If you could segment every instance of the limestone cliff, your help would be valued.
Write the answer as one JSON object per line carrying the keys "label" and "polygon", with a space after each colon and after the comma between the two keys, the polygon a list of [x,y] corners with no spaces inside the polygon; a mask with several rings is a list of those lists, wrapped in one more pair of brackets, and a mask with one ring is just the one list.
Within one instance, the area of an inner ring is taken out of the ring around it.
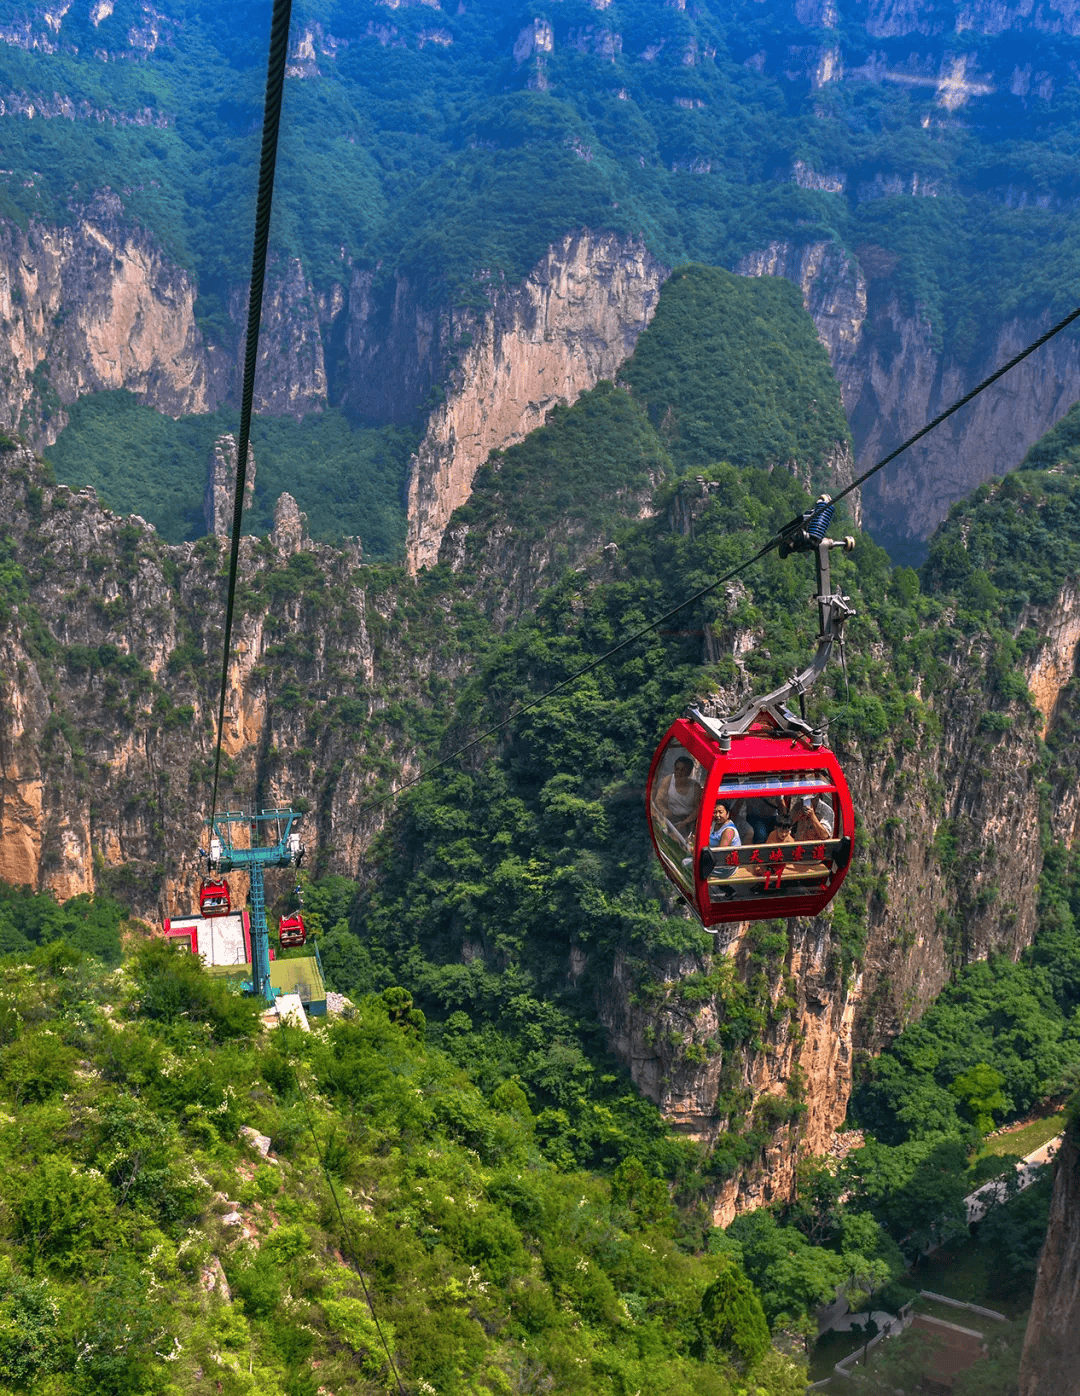
{"label": "limestone cliff", "polygon": [[[762,966],[745,925],[719,944],[716,955],[699,958],[684,957],[670,964],[659,999],[647,1004],[635,1000],[624,965],[619,962],[600,1009],[614,1052],[627,1064],[640,1091],[658,1104],[679,1133],[712,1147],[729,1126],[752,1124],[762,1138],[757,1150],[716,1189],[711,1202],[713,1225],[727,1226],[737,1213],[790,1196],[799,1156],[824,1154],[845,1114],[852,1081],[853,1027],[861,983],[845,984],[837,969],[827,926],[821,920],[796,924],[786,958],[770,965],[769,1005],[759,1043],[722,1048],[720,1044],[732,984],[761,972]],[[703,999],[698,986],[712,990]]]}
{"label": "limestone cliff", "polygon": [[[208,412],[238,397],[243,362],[246,297],[240,290],[230,296],[232,326],[227,344],[209,343],[196,322],[197,287],[191,275],[171,261],[152,236],[126,217],[120,197],[105,193],[61,226],[31,221],[26,228],[0,219],[0,369],[8,386],[0,412],[0,427],[19,432],[38,448],[53,442],[68,420],[64,409],[85,393],[124,388],[168,416]],[[328,392],[323,333],[330,335],[344,305],[344,292],[338,285],[318,296],[296,260],[268,269],[254,406],[267,414],[300,416],[325,406]]]}
{"label": "limestone cliff", "polygon": [[196,289],[189,275],[167,260],[151,238],[124,221],[119,198],[104,195],[66,226],[54,227],[32,222],[25,229],[0,221],[0,369],[8,386],[0,412],[0,423],[39,444],[53,441],[66,420],[63,408],[85,392],[127,388],[170,415],[211,410],[221,398],[225,379],[224,356],[207,349],[193,319]]}
{"label": "limestone cliff", "polygon": [[[836,372],[853,436],[858,472],[867,469],[1045,331],[1047,324],[1014,320],[993,330],[973,360],[962,363],[934,346],[931,327],[922,319],[904,314],[894,293],[867,294],[880,269],[869,250],[867,267],[835,243],[818,242],[799,246],[780,242],[742,259],[735,270],[746,275],[781,275],[798,285]],[[926,539],[951,505],[984,481],[1006,473],[1080,396],[1080,345],[1072,338],[1059,338],[1027,360],[866,485],[863,502],[867,527],[889,545]]]}
{"label": "limestone cliff", "polygon": [[1072,1396],[1080,1390],[1080,1129],[1074,1117],[1055,1160],[1054,1186],[1047,1237],[1039,1259],[1035,1292],[1025,1337],[1020,1369],[1020,1396]]}
{"label": "limestone cliff", "polygon": [[650,321],[667,271],[640,244],[614,235],[584,232],[568,236],[551,249],[520,286],[497,289],[487,313],[454,312],[447,331],[461,354],[447,385],[444,399],[432,412],[424,439],[411,465],[408,495],[408,564],[413,570],[436,563],[443,534],[454,510],[467,500],[475,473],[493,449],[513,444],[544,423],[548,411],[557,404],[571,402],[602,379],[613,377]]}
{"label": "limestone cliff", "polygon": [[[685,1133],[711,1143],[735,1122],[757,1142],[716,1190],[716,1219],[786,1192],[799,1150],[822,1151],[844,1115],[856,1053],[874,1049],[937,994],[956,964],[994,952],[1016,955],[1033,935],[1042,779],[1056,839],[1075,839],[1080,813],[1074,758],[1041,774],[1037,733],[1049,739],[1074,687],[1080,624],[1076,586],[1066,586],[1051,607],[1025,615],[1023,625],[1048,638],[1025,662],[1040,712],[1034,717],[1013,700],[1011,727],[988,730],[982,720],[990,700],[980,638],[955,642],[943,680],[923,700],[941,729],[938,739],[906,719],[881,739],[839,746],[858,810],[865,856],[849,879],[861,948],[853,961],[827,918],[797,924],[787,936],[737,926],[710,954],[661,965],[653,996],[632,995],[630,967],[618,961],[598,990],[598,1014],[638,1083]],[[0,451],[0,508],[27,585],[0,616],[0,878],[68,894],[112,888],[151,919],[192,903],[199,874],[194,856],[206,807],[224,595],[220,538],[167,547],[142,520],[113,517],[89,492],[50,486],[27,451]],[[371,842],[387,811],[376,797],[416,768],[415,727],[403,714],[408,704],[429,704],[475,662],[470,614],[429,578],[424,590],[356,570],[357,554],[311,543],[294,500],[282,497],[270,540],[243,539],[234,654],[229,670],[223,800],[268,804],[301,797],[311,802],[305,832],[315,870],[364,875]],[[707,655],[740,655],[751,637],[722,627],[702,640]],[[694,511],[675,495],[671,526],[693,528]]]}
{"label": "limestone cliff", "polygon": [[[27,514],[25,492],[38,476],[28,452],[0,453],[0,516],[11,523],[35,604],[16,604],[0,639],[0,879],[52,889],[61,897],[112,885],[150,918],[189,904],[197,884],[196,849],[213,741],[223,605],[223,540],[211,537],[170,549],[141,518],[120,519],[101,507],[92,491],[47,486],[40,514]],[[333,842],[343,866],[360,866],[374,823],[352,813],[384,757],[395,765],[407,761],[407,748],[395,757],[396,736],[379,720],[377,689],[388,679],[369,632],[367,599],[354,578],[357,550],[330,550],[304,537],[304,519],[291,499],[283,495],[269,540],[242,540],[240,582],[224,733],[226,798],[272,803],[313,791],[317,817],[307,839],[315,847]],[[341,722],[331,714],[347,694],[351,713],[372,719],[372,733],[347,772]],[[310,717],[315,713],[330,747],[304,747]],[[291,682],[284,690],[275,673],[287,652]],[[399,661],[396,645],[378,650],[394,669]],[[405,685],[423,680],[420,664]]]}

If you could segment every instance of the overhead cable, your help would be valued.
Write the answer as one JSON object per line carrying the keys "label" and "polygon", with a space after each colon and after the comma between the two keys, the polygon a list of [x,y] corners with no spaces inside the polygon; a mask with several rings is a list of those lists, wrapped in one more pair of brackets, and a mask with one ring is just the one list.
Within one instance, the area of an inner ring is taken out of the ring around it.
{"label": "overhead cable", "polygon": [[[474,749],[516,720],[600,667],[620,652],[657,629],[679,613],[699,601],[739,575],[770,552],[804,522],[805,516],[800,516],[783,527],[759,550],[708,586],[699,590],[652,622],[636,630],[598,657],[580,668],[537,697],[517,707],[504,718],[470,741],[424,769],[386,795],[363,803],[360,811],[386,803]],[[839,502],[954,414],[1080,317],[1079,306],[1015,356],[832,497],[833,502]]]}
{"label": "overhead cable", "polygon": [[251,418],[275,172],[291,12],[291,0],[274,0],[264,105],[262,145],[253,242],[237,462],[225,622],[224,627],[220,692],[210,814],[211,824],[216,813],[240,541],[250,439]]}

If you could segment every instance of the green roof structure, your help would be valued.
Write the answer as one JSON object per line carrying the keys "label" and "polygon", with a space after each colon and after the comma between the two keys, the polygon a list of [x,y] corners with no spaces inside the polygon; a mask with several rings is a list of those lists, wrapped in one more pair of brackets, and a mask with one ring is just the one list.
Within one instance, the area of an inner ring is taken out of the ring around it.
{"label": "green roof structure", "polygon": [[[313,955],[271,961],[269,966],[271,987],[276,997],[285,994],[297,994],[309,1016],[326,1016],[326,988],[318,961]],[[227,980],[238,987],[246,982],[250,985],[252,978],[252,967],[249,962],[230,965],[211,965],[206,967],[207,973]]]}

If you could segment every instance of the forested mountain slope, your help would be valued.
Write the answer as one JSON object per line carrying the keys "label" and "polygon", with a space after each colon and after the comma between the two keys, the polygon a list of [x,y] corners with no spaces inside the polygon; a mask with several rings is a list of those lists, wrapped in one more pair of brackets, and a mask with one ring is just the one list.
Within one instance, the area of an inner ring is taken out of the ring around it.
{"label": "forested mountain slope", "polygon": [[[363,534],[361,500],[388,507],[405,484],[407,457],[436,413],[411,473],[410,556],[416,566],[434,562],[444,525],[490,448],[522,437],[547,409],[613,374],[645,324],[665,270],[689,258],[750,273],[782,273],[799,283],[840,376],[860,461],[893,444],[1065,308],[1075,279],[1074,186],[1076,19],[1072,5],[834,4],[663,5],[654,0],[562,3],[552,13],[478,0],[459,6],[369,3],[296,5],[259,395],[264,411],[300,417],[330,406],[377,428],[407,426],[411,440],[359,439],[345,466],[359,496],[341,508],[343,531]],[[12,0],[0,6],[0,98],[5,141],[0,356],[13,387],[7,417],[40,444],[52,438],[78,395],[127,388],[166,414],[212,411],[235,393],[263,70],[266,6],[145,5],[136,0],[50,7]],[[1009,466],[1080,394],[1080,358],[1069,339],[1000,387],[873,488],[867,517],[894,546],[924,538],[952,500]],[[502,362],[509,368],[493,397],[475,403],[466,386]],[[189,453],[191,507],[197,507],[205,461]],[[400,550],[401,532],[381,530],[376,550]],[[319,445],[290,447],[298,461]]]}
{"label": "forested mountain slope", "polygon": [[[609,1053],[715,1162],[707,1203],[716,1218],[791,1187],[796,1147],[822,1150],[845,1113],[855,1053],[876,1047],[933,999],[957,965],[1031,943],[1043,847],[1076,838],[1078,765],[1073,718],[1080,530],[1072,416],[1022,469],[958,509],[935,540],[922,581],[864,538],[839,573],[859,612],[849,653],[850,698],[837,671],[815,691],[853,785],[862,833],[856,866],[832,912],[819,921],[745,930],[720,947],[681,912],[654,867],[640,806],[649,756],[663,726],[694,697],[728,703],[789,673],[812,649],[814,625],[806,560],[767,558],[738,582],[687,610],[676,631],[654,635],[399,800],[389,798],[401,782],[733,566],[807,505],[804,484],[835,468],[836,398],[818,345],[799,356],[774,330],[798,313],[791,294],[705,269],[673,281],[619,388],[596,391],[489,472],[455,532],[468,547],[508,538],[511,596],[499,597],[490,569],[441,566],[415,578],[306,541],[290,500],[271,538],[244,541],[223,800],[306,801],[314,872],[345,876],[324,919],[326,964],[341,986],[361,991],[403,984],[476,1067],[520,1074],[544,1099],[550,1148],[591,1161],[641,1104]],[[4,452],[5,604],[2,640],[3,877],[66,894],[107,888],[152,918],[191,905],[207,777],[224,578],[218,540],[167,546],[144,526],[54,484],[23,451]],[[709,339],[746,333],[740,415],[727,410],[723,376],[694,383],[678,372],[682,318],[691,308]],[[599,492],[605,549],[589,554],[592,509],[562,490],[562,466],[586,431],[632,442]],[[783,356],[789,372],[754,379],[753,337]],[[727,423],[732,464],[710,460],[695,431],[702,422],[705,443]],[[535,568],[533,525],[558,542]],[[776,442],[792,444],[795,473],[775,465]],[[820,425],[808,430],[806,395],[819,398]],[[464,534],[482,508],[484,534]],[[642,496],[653,467],[664,475]]]}
{"label": "forested mountain slope", "polygon": [[[424,1019],[400,989],[306,1035],[284,1028],[260,1035],[258,1009],[158,942],[141,945],[120,965],[119,907],[98,906],[100,964],[45,931],[42,947],[0,961],[0,1157],[0,1383],[7,1392],[76,1396],[177,1396],[181,1393],[275,1396],[389,1392],[493,1394],[553,1390],[611,1395],[631,1389],[741,1396],[749,1379],[766,1396],[798,1396],[806,1370],[772,1348],[760,1301],[732,1258],[681,1243],[668,1189],[636,1164],[606,1178],[554,1163],[541,1150],[526,1095],[510,1080],[486,1098],[440,1050],[423,1043]],[[0,924],[48,921],[47,908],[0,896]]]}

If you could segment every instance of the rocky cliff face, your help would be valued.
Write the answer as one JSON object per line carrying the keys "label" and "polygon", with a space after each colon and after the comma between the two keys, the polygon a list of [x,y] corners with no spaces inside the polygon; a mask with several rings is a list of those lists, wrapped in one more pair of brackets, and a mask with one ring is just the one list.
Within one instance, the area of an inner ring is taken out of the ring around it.
{"label": "rocky cliff face", "polygon": [[[994,952],[1015,955],[1033,936],[1040,816],[1039,731],[1051,742],[1076,669],[1080,606],[1074,586],[1022,622],[1049,639],[1026,663],[1040,712],[1012,702],[1008,730],[988,730],[982,718],[994,699],[978,639],[950,652],[950,670],[924,699],[940,737],[906,717],[883,738],[838,747],[856,800],[865,855],[850,876],[846,929],[834,917],[798,924],[779,938],[739,926],[711,954],[667,965],[655,997],[631,996],[629,968],[617,963],[597,1002],[612,1042],[642,1088],[686,1134],[711,1142],[734,1120],[751,1124],[758,1146],[717,1191],[715,1218],[785,1193],[799,1150],[822,1151],[845,1113],[854,1058],[875,1048],[932,999],[957,963]],[[101,887],[119,892],[151,919],[190,904],[197,887],[196,849],[208,791],[223,594],[221,539],[168,547],[140,520],[113,517],[89,493],[48,486],[27,452],[0,453],[0,509],[27,580],[0,632],[0,877],[68,895]],[[243,540],[235,654],[229,669],[224,802],[311,799],[305,834],[316,870],[361,874],[385,810],[372,797],[415,767],[415,751],[401,703],[428,703],[474,661],[469,630],[459,641],[453,593],[366,578],[354,555],[310,543],[295,503],[283,496],[270,540]],[[1080,821],[1075,761],[1052,771],[1048,805],[1055,838],[1072,840]],[[710,654],[740,654],[748,637],[734,632],[706,636]],[[693,512],[671,505],[674,526],[692,527]]]}
{"label": "rocky cliff face", "polygon": [[[0,369],[8,386],[0,412],[0,426],[20,433],[39,449],[53,442],[68,420],[65,409],[82,394],[124,388],[168,416],[208,412],[237,395],[242,375],[246,298],[238,291],[230,299],[235,334],[226,346],[208,342],[195,321],[197,288],[191,276],[166,257],[153,238],[126,218],[120,197],[106,193],[62,227],[32,222],[25,228],[0,220]],[[345,303],[342,287],[317,296],[296,260],[268,270],[256,389],[256,411],[297,417],[325,406],[328,392],[323,330],[330,336]]]}
{"label": "rocky cliff face", "polygon": [[468,499],[474,475],[492,450],[514,444],[543,423],[554,405],[571,402],[601,379],[613,377],[652,318],[667,271],[638,243],[612,235],[585,232],[569,236],[552,248],[520,286],[497,291],[486,314],[454,313],[449,331],[461,354],[448,382],[444,401],[433,410],[423,442],[411,465],[408,495],[408,564],[412,570],[435,564],[449,517]]}
{"label": "rocky cliff face", "polygon": [[[775,944],[749,924],[722,929],[713,955],[673,961],[663,969],[663,990],[651,1000],[630,996],[627,974],[619,966],[600,1006],[602,1018],[637,1084],[689,1136],[711,1145],[734,1120],[763,1137],[756,1156],[719,1188],[713,1205],[716,1224],[725,1225],[736,1212],[788,1195],[800,1153],[823,1153],[845,1117],[856,1058],[877,1051],[936,997],[959,964],[997,953],[1017,957],[1034,935],[1042,803],[1038,750],[1040,735],[1052,741],[1056,723],[1075,721],[1068,709],[1080,652],[1080,597],[1069,583],[1050,606],[1019,619],[1047,638],[1024,666],[1038,712],[1009,704],[1014,726],[1004,733],[988,730],[983,715],[1001,705],[988,689],[983,642],[972,639],[950,659],[950,672],[924,700],[941,732],[931,739],[908,719],[882,739],[835,743],[854,796],[861,852],[843,895],[861,949],[853,966],[838,934],[838,913],[793,925]],[[1055,767],[1046,804],[1053,839],[1072,844],[1080,827],[1075,772]],[[726,1029],[735,981],[749,989],[754,1029],[734,1043]],[[738,655],[753,638],[732,631],[707,640],[717,652]],[[746,694],[732,690],[715,695],[715,709],[730,712]],[[692,526],[677,496],[670,510],[674,526]]]}
{"label": "rocky cliff face", "polygon": [[[763,961],[745,924],[719,943],[715,955],[672,962],[657,1000],[646,1004],[635,1001],[625,966],[619,962],[600,1008],[613,1051],[627,1064],[640,1091],[658,1104],[679,1133],[712,1147],[730,1125],[753,1123],[763,1140],[753,1157],[717,1188],[711,1203],[713,1224],[725,1228],[737,1213],[791,1196],[799,1156],[825,1154],[845,1114],[852,1081],[853,1031],[861,980],[846,984],[838,971],[827,925],[820,920],[797,923],[785,958]],[[764,973],[768,983],[763,988],[759,1042],[724,1048],[720,1046],[732,987]]]}
{"label": "rocky cliff face", "polygon": [[68,227],[50,227],[31,222],[26,229],[0,222],[0,368],[8,385],[0,415],[3,426],[20,431],[39,444],[51,442],[67,420],[62,409],[86,392],[126,387],[170,415],[211,410],[221,398],[226,375],[223,356],[206,348],[194,320],[195,287],[189,276],[167,260],[149,237],[123,222],[119,198],[106,195],[80,214]]}
{"label": "rocky cliff face", "polygon": [[[0,454],[0,516],[10,521],[33,601],[20,597],[0,635],[0,879],[53,890],[61,897],[113,886],[151,920],[189,905],[198,885],[194,862],[213,746],[223,602],[224,541],[211,537],[175,548],[164,546],[144,520],[116,518],[92,494],[57,486],[36,495],[37,468],[26,452]],[[227,755],[223,800],[278,802],[304,790],[313,794],[309,844],[336,847],[335,866],[357,868],[379,817],[356,813],[364,792],[384,768],[408,763],[408,748],[380,716],[385,688],[404,691],[395,675],[408,620],[396,623],[393,645],[375,644],[368,618],[383,635],[395,600],[385,594],[371,609],[354,572],[359,554],[313,545],[294,501],[283,495],[269,540],[243,539],[234,657],[230,665],[224,744]],[[366,735],[347,743],[340,704]],[[415,671],[405,688],[421,683],[430,665],[404,663]],[[454,659],[444,651],[441,667],[452,672]],[[286,685],[277,670],[283,662],[291,675]]]}
{"label": "rocky cliff face", "polygon": [[[256,382],[256,411],[303,417],[334,400],[367,421],[414,422],[439,394],[409,476],[409,567],[434,565],[449,516],[468,498],[473,477],[491,450],[519,442],[557,403],[568,403],[617,371],[650,321],[667,271],[638,242],[585,230],[552,247],[521,285],[496,289],[487,312],[432,307],[406,277],[396,277],[388,299],[375,297],[373,273],[353,271],[350,282],[317,294],[298,260],[269,267]],[[12,386],[0,424],[19,431],[39,449],[55,440],[67,419],[64,409],[84,393],[124,387],[167,415],[207,412],[236,396],[242,376],[246,296],[238,289],[228,299],[236,337],[225,347],[207,344],[195,321],[196,287],[189,276],[167,260],[150,237],[125,221],[121,200],[109,194],[67,228],[0,226],[0,363]]]}
{"label": "rocky cliff face", "polygon": [[[223,434],[215,443],[208,463],[206,491],[204,497],[204,514],[207,534],[231,538],[234,512],[238,454],[237,439],[231,434]],[[245,476],[244,510],[248,509],[253,499],[257,468],[254,451],[249,444]]]}
{"label": "rocky cliff face", "polygon": [[1047,1237],[1039,1259],[1035,1292],[1024,1344],[1020,1369],[1020,1396],[1066,1396],[1080,1390],[1080,1209],[1080,1129],[1074,1119],[1055,1161],[1054,1187]]}
{"label": "rocky cliff face", "polygon": [[[902,312],[896,296],[873,286],[879,267],[870,253],[867,267],[837,244],[819,242],[798,247],[781,242],[743,258],[735,270],[746,275],[781,275],[798,285],[836,372],[852,431],[858,472],[862,473],[1045,331],[1048,325],[1014,320],[996,330],[976,359],[962,364],[933,346],[931,326]],[[1006,473],[1080,396],[1080,344],[1064,337],[1043,348],[869,482],[862,493],[866,526],[888,546],[926,539],[954,503],[984,481]]]}

